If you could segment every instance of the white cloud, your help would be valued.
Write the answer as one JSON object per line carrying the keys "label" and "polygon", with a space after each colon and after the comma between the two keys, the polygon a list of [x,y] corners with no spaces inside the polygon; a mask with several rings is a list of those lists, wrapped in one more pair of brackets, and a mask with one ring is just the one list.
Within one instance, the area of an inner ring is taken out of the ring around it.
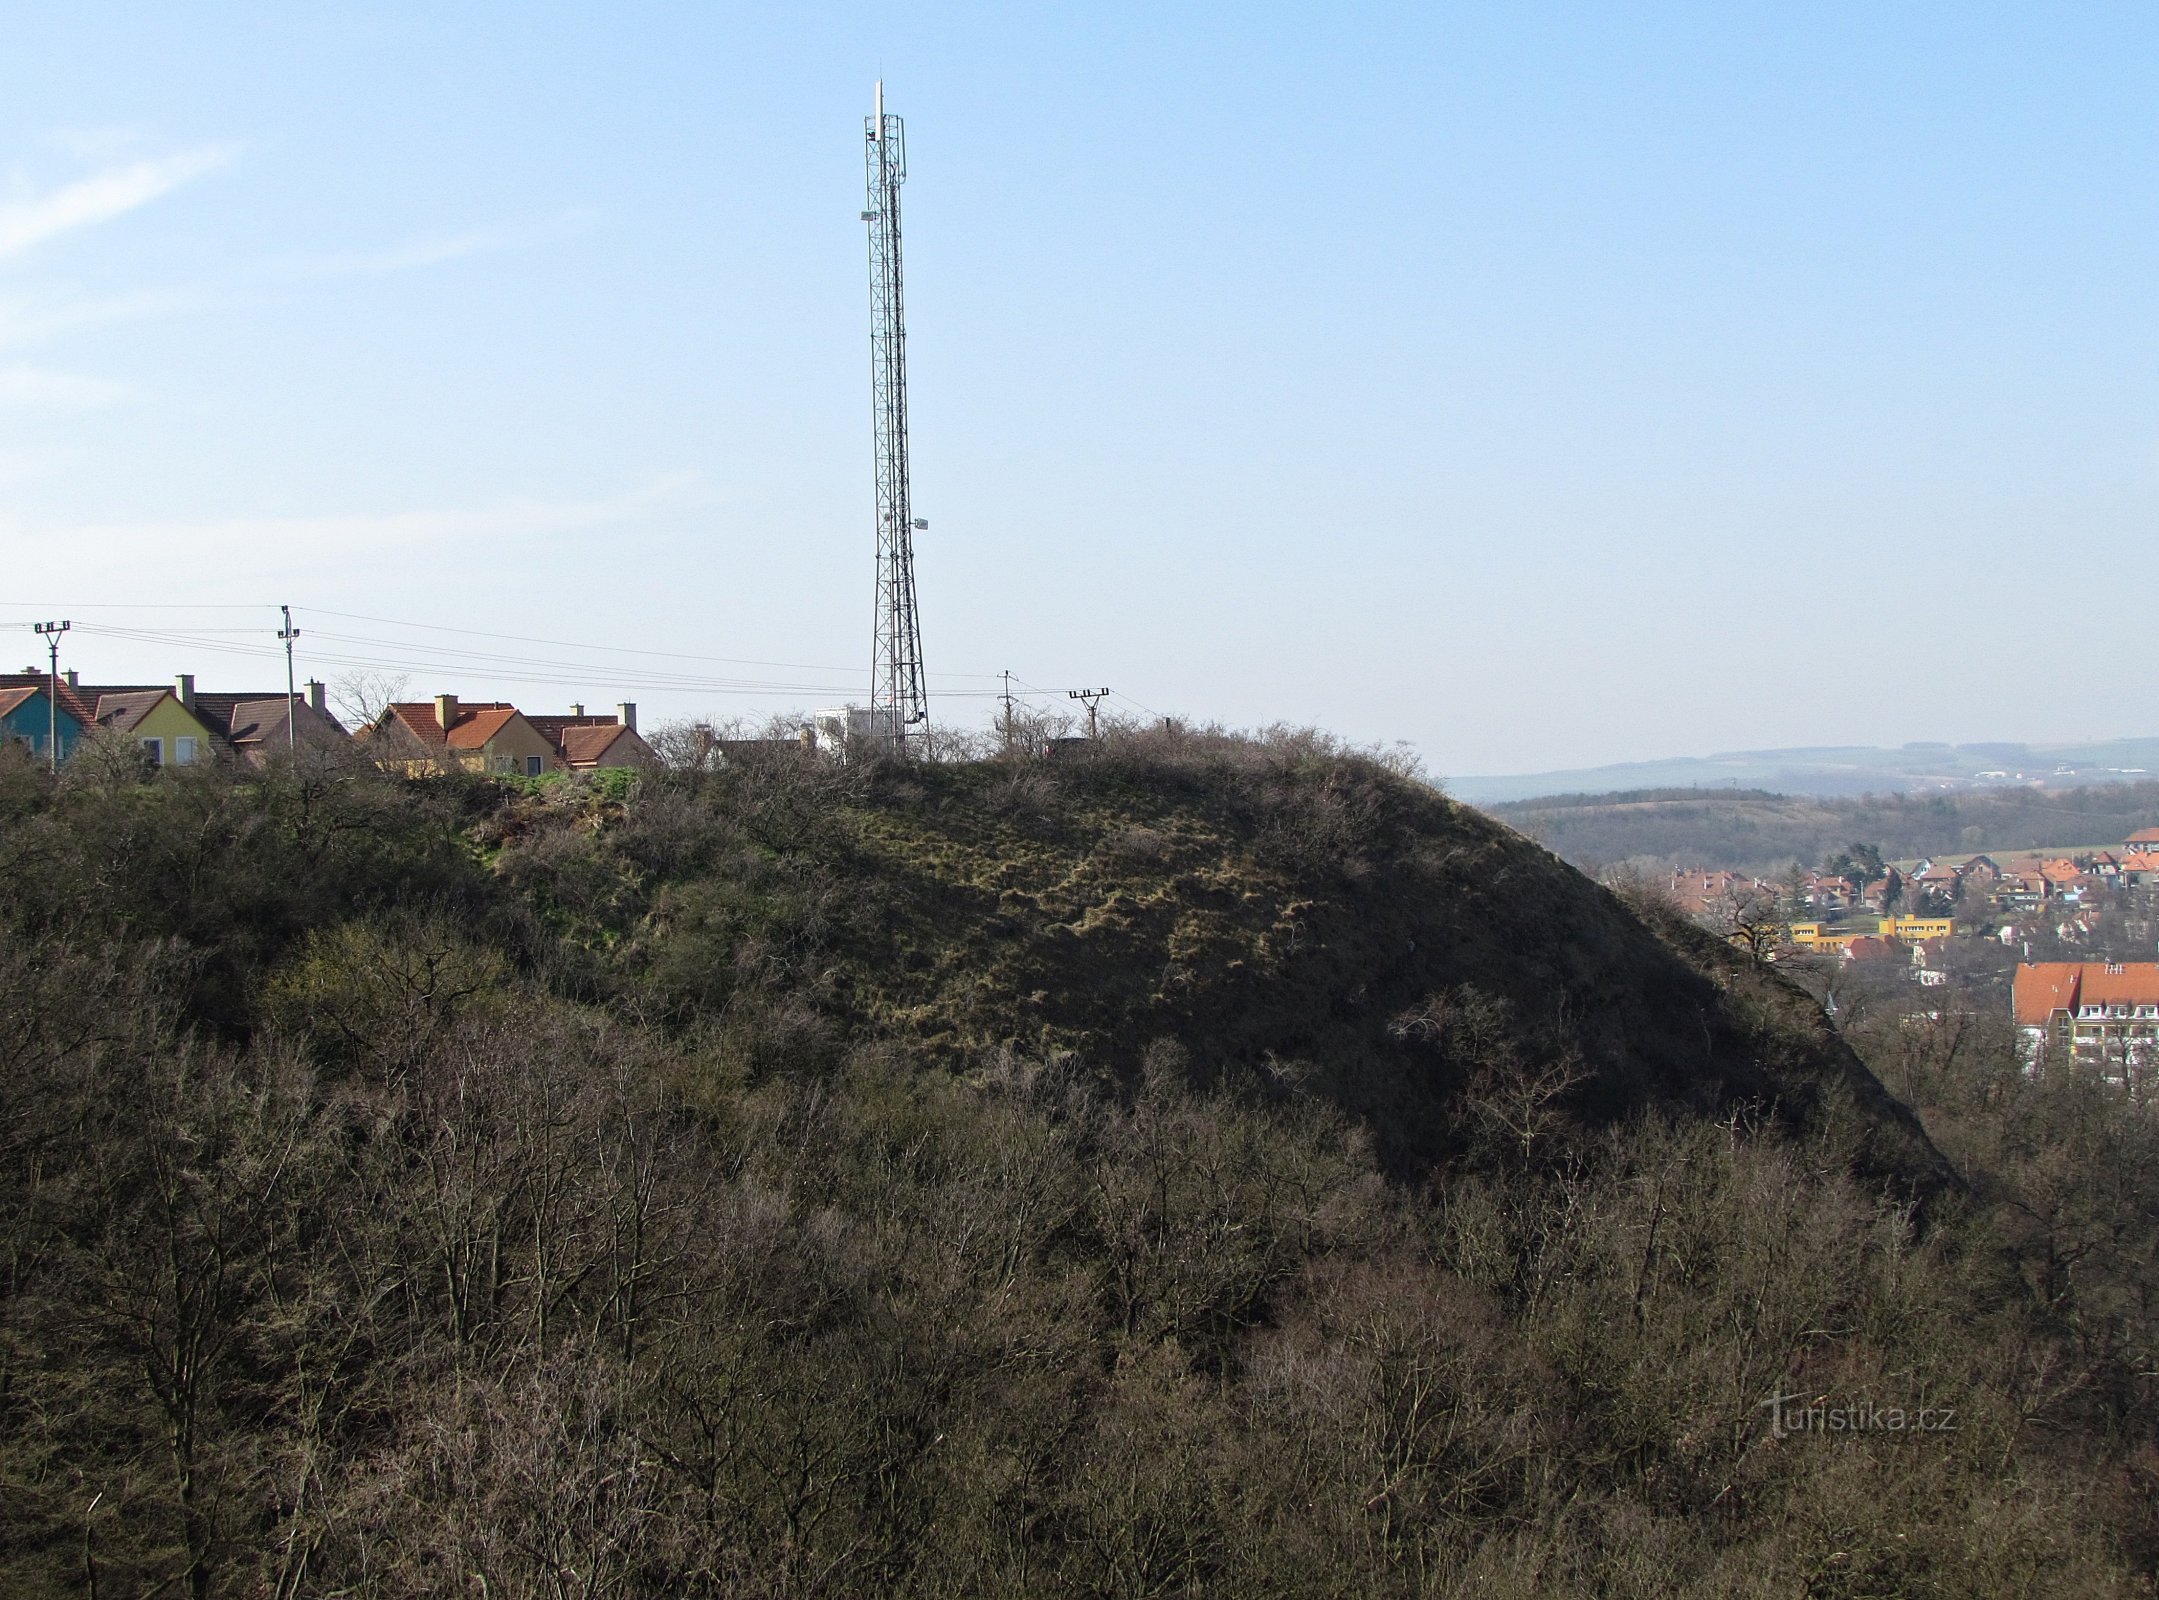
{"label": "white cloud", "polygon": [[93,174],[41,195],[0,204],[0,258],[19,254],[67,232],[107,221],[141,206],[230,161],[237,152],[237,145],[214,143],[160,158],[133,162]]}
{"label": "white cloud", "polygon": [[134,392],[129,385],[95,377],[17,365],[0,368],[0,406],[35,410],[77,412],[113,404],[131,397]]}

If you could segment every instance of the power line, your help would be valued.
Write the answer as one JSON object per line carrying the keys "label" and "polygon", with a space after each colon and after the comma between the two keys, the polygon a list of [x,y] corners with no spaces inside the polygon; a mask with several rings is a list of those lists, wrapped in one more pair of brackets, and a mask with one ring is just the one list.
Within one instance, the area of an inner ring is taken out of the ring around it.
{"label": "power line", "polygon": [[[574,649],[594,649],[611,648],[574,642],[416,622],[310,607],[315,614],[406,628]],[[743,658],[622,647],[622,653],[723,664],[764,666],[796,670],[851,672],[859,669],[816,664]],[[974,678],[988,680],[998,678],[996,673],[940,672],[937,676]]]}
{"label": "power line", "polygon": [[[599,645],[308,607],[316,614],[418,633],[538,645],[593,655],[585,660],[473,648],[434,640],[387,637],[310,627],[310,663],[317,667],[380,671],[433,671],[484,674],[527,685],[578,688],[604,678],[622,687],[664,692],[783,696],[796,699],[844,695],[851,669],[830,665],[766,661],[687,652]],[[132,626],[122,621],[74,624],[75,630],[97,638],[156,645],[197,653],[272,662],[285,652],[282,628],[266,618],[263,626]],[[923,687],[926,699],[1002,699],[1017,684],[1030,700],[1053,701],[1056,694],[1009,673],[953,672],[934,673],[936,679],[980,682],[985,687]],[[660,663],[677,662],[719,665],[758,665],[830,676],[837,681],[768,678],[666,670]],[[123,606],[114,602],[96,610],[265,610],[292,627],[289,609],[271,606]]]}
{"label": "power line", "polygon": [[[611,656],[625,655],[726,665],[762,666],[787,670],[831,673],[837,676],[850,676],[859,669],[834,665],[719,656],[708,654],[607,645],[592,645],[583,642],[512,634],[339,611],[330,608],[305,607],[312,614],[423,632],[541,645],[553,648],[607,653]],[[275,630],[267,624],[260,628],[190,627],[180,631],[191,637],[216,633],[271,635]],[[928,676],[949,679],[970,679],[985,682],[998,681],[1000,674],[984,672],[941,671]],[[381,640],[361,635],[319,635],[398,648],[408,648],[405,641]],[[452,652],[448,646],[421,646],[441,654],[468,654],[480,659],[529,660],[483,652]],[[215,609],[260,609],[275,612],[281,609],[275,605],[220,607]],[[213,609],[172,606],[143,609]],[[148,629],[135,631],[163,634],[169,630]],[[49,607],[44,609],[90,609],[85,607]],[[833,686],[834,692],[842,692],[840,686]]]}

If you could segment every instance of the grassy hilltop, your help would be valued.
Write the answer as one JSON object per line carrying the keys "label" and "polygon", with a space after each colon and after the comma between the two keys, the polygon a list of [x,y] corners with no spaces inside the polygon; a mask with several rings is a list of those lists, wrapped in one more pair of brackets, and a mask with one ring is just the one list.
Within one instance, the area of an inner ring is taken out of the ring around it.
{"label": "grassy hilltop", "polygon": [[[2142,1121],[2088,1085],[2023,1078],[1984,1031],[1955,1021],[1862,1041],[1948,1153],[1797,991],[1677,921],[1622,903],[1510,829],[1326,740],[1162,732],[1049,761],[831,767],[788,756],[630,782],[401,781],[335,764],[253,777],[0,768],[0,1159],[0,1586],[13,1593],[608,1595],[2139,1592],[2152,1549],[2150,1184]],[[1765,1399],[1953,1405],[1958,1425],[1927,1437],[1777,1436]]]}

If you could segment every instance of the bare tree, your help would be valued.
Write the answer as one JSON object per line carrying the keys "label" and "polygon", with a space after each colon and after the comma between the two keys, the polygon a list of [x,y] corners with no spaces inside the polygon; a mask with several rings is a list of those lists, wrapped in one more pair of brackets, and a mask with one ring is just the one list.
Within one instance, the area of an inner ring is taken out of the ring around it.
{"label": "bare tree", "polygon": [[330,696],[338,716],[347,728],[355,732],[374,726],[390,706],[402,700],[407,692],[409,678],[360,668],[335,678],[330,685]]}
{"label": "bare tree", "polygon": [[1757,887],[1733,885],[1714,897],[1704,916],[1708,927],[1745,955],[1752,964],[1760,967],[1772,961],[1778,948],[1789,941],[1789,927],[1774,894]]}

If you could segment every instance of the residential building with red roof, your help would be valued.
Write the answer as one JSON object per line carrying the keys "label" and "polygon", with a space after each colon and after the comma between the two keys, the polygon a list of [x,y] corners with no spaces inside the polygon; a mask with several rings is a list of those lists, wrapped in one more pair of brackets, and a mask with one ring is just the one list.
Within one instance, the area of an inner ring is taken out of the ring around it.
{"label": "residential building with red roof", "polygon": [[635,703],[623,702],[614,716],[587,715],[581,705],[574,705],[568,716],[536,714],[527,719],[555,745],[564,767],[575,772],[618,767],[655,767],[660,764],[656,754],[637,731]]}
{"label": "residential building with red roof", "polygon": [[438,694],[433,701],[392,703],[362,735],[376,760],[412,775],[460,770],[476,774],[537,776],[562,767],[560,752],[514,705],[504,702],[464,702],[456,694]]}
{"label": "residential building with red roof", "polygon": [[2093,1066],[2116,1080],[2149,1065],[2159,1044],[2159,963],[2098,963],[2050,962],[2020,964],[2012,981],[2013,1016],[2029,1060],[2048,1047],[2065,1053],[2079,1065]]}
{"label": "residential building with red roof", "polygon": [[402,702],[389,705],[363,737],[380,762],[411,774],[456,770],[493,775],[537,776],[552,772],[660,765],[656,754],[637,731],[635,703],[622,702],[614,715],[589,715],[578,705],[568,715],[526,714],[508,702],[467,702],[452,694],[440,694],[431,702]]}
{"label": "residential building with red roof", "polygon": [[1863,935],[1850,939],[1844,946],[1841,959],[1847,963],[1907,959],[1907,946],[1899,939],[1874,935]]}
{"label": "residential building with red roof", "polygon": [[2141,888],[2159,885],[2159,853],[2140,851],[2129,851],[2120,859],[2119,880],[2124,887]]}

